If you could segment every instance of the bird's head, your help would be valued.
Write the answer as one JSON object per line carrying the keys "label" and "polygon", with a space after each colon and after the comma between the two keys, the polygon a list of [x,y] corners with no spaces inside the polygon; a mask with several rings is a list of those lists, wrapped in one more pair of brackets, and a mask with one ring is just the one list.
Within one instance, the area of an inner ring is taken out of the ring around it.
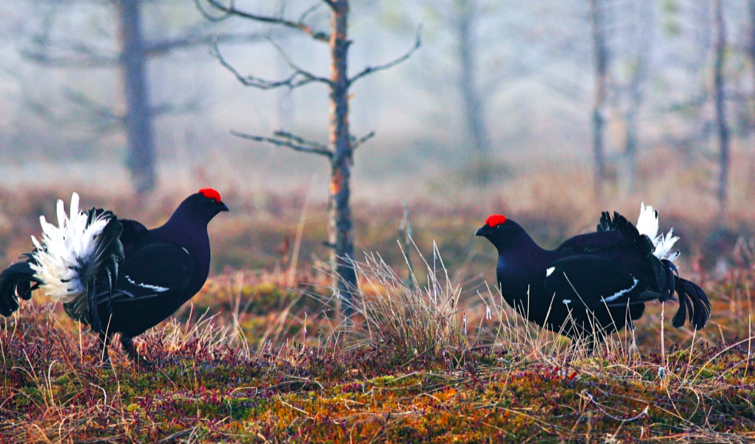
{"label": "bird's head", "polygon": [[229,211],[228,207],[221,199],[220,194],[216,190],[209,188],[203,188],[196,193],[191,195],[184,200],[176,211],[175,215],[179,214],[186,215],[193,220],[209,223],[219,212]]}
{"label": "bird's head", "polygon": [[526,239],[529,239],[529,237],[520,226],[512,220],[508,219],[502,215],[490,215],[483,226],[477,230],[476,235],[485,237],[500,251],[514,246]]}

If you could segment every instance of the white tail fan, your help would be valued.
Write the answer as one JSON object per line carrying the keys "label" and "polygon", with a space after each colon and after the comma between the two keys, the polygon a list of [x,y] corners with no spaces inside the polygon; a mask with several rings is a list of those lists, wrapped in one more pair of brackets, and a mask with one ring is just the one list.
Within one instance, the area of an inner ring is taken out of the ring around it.
{"label": "white tail fan", "polygon": [[673,236],[673,229],[672,227],[666,235],[662,233],[658,236],[659,224],[659,219],[658,212],[651,205],[645,206],[644,201],[641,205],[640,215],[636,226],[640,234],[647,235],[652,241],[655,247],[654,254],[658,259],[663,259],[673,261],[681,254],[678,250],[673,250],[673,246],[679,238],[678,236]]}
{"label": "white tail fan", "polygon": [[43,231],[41,242],[32,235],[32,240],[36,248],[32,255],[35,263],[31,263],[31,267],[35,272],[35,276],[42,281],[41,288],[55,301],[67,303],[72,301],[85,290],[85,283],[79,273],[90,261],[96,249],[96,240],[109,221],[107,217],[97,217],[87,226],[88,214],[79,210],[79,195],[74,192],[71,199],[70,210],[70,218],[66,215],[63,201],[58,199],[57,206],[58,227],[47,222],[44,216],[40,216],[40,220]]}

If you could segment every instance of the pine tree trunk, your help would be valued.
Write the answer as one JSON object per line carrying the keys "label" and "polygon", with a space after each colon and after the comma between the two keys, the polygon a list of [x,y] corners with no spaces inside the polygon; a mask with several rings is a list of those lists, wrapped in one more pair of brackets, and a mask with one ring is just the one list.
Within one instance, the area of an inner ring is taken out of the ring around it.
{"label": "pine tree trunk", "polygon": [[594,108],[593,113],[593,154],[595,167],[594,190],[596,196],[600,196],[602,187],[606,174],[604,147],[605,105],[607,93],[607,52],[600,8],[601,8],[600,0],[590,0],[592,21],[595,64],[595,79],[596,83]]}
{"label": "pine tree trunk", "polygon": [[336,275],[334,285],[344,299],[349,300],[357,286],[356,272],[348,261],[354,258],[353,224],[350,203],[350,178],[352,162],[348,116],[349,112],[348,96],[349,84],[347,69],[348,63],[348,51],[350,43],[347,38],[347,30],[349,7],[348,0],[333,0],[332,6],[333,10],[331,27],[332,31],[330,43],[331,56],[330,119],[330,143],[333,154],[331,162],[331,182],[329,202],[330,227],[329,236],[331,247],[331,264]]}
{"label": "pine tree trunk", "polygon": [[155,163],[155,153],[152,116],[149,103],[146,75],[146,57],[141,26],[141,0],[116,0],[116,6],[119,25],[121,48],[121,63],[120,67],[122,74],[125,99],[125,130],[128,147],[127,158],[127,165],[131,173],[134,188],[139,193],[151,191],[154,187],[156,182]]}
{"label": "pine tree trunk", "polygon": [[715,14],[715,18],[717,34],[715,44],[714,81],[714,91],[716,116],[716,120],[718,129],[719,147],[719,166],[720,168],[718,180],[717,195],[721,216],[725,213],[728,190],[728,182],[730,155],[729,132],[726,120],[726,114],[723,70],[726,41],[726,32],[721,0],[716,0],[715,5],[716,9]]}

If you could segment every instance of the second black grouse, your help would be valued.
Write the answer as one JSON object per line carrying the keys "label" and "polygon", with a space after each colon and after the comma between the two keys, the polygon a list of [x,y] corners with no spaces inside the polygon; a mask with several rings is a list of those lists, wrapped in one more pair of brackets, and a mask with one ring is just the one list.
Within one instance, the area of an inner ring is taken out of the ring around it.
{"label": "second black grouse", "polygon": [[658,235],[658,213],[652,207],[643,205],[637,227],[617,213],[603,213],[595,233],[579,235],[567,240],[554,250],[546,250],[538,246],[519,224],[501,215],[492,215],[476,234],[487,238],[498,249],[497,277],[503,298],[523,316],[540,326],[575,339],[583,338],[589,341],[621,329],[642,316],[646,302],[675,300],[674,293],[679,297],[679,309],[671,323],[679,329],[688,318],[695,329],[703,328],[710,316],[710,302],[702,289],[690,281],[680,278],[673,262],[680,252],[671,250],[678,237],[672,237],[672,230],[666,235]]}

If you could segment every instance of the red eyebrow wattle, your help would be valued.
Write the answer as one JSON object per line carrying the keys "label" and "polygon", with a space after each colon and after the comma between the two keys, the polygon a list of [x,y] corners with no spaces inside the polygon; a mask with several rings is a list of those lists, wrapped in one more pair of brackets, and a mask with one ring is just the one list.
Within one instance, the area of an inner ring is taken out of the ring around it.
{"label": "red eyebrow wattle", "polygon": [[203,188],[198,191],[199,194],[203,194],[206,198],[214,199],[218,202],[222,202],[219,192],[211,188]]}
{"label": "red eyebrow wattle", "polygon": [[493,228],[497,226],[506,222],[506,217],[502,215],[496,214],[497,215],[492,215],[486,220],[486,224],[490,227]]}

